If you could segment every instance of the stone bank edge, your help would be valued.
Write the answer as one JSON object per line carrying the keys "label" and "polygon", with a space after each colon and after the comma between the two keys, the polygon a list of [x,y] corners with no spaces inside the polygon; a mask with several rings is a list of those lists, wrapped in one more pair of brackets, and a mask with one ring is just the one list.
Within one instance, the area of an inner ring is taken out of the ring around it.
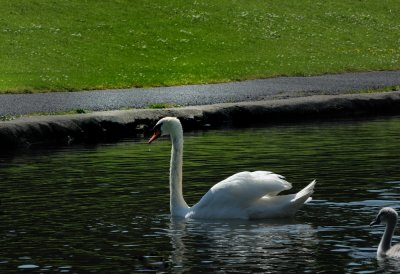
{"label": "stone bank edge", "polygon": [[354,118],[366,116],[389,115],[400,115],[400,91],[380,93],[337,95],[319,95],[304,97],[275,100],[219,104],[166,109],[143,109],[125,110],[54,116],[42,116],[26,117],[11,121],[0,122],[0,146],[4,149],[13,149],[23,147],[54,145],[64,145],[74,143],[96,143],[108,141],[115,141],[125,138],[146,135],[153,125],[161,118],[167,116],[174,116],[180,118],[185,130],[196,130],[208,128],[235,127],[242,127],[256,125],[267,125],[272,123],[301,121],[308,120],[329,120],[333,118]]}

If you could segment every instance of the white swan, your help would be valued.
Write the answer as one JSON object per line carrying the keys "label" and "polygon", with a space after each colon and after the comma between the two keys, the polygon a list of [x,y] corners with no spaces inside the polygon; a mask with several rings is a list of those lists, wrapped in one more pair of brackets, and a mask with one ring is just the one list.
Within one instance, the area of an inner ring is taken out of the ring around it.
{"label": "white swan", "polygon": [[374,221],[370,223],[370,227],[377,224],[386,224],[385,231],[381,239],[377,252],[378,257],[395,257],[400,258],[400,244],[397,244],[391,247],[391,242],[397,222],[398,216],[397,212],[393,208],[387,207],[383,207],[379,212]]}
{"label": "white swan", "polygon": [[291,184],[284,180],[284,177],[267,171],[241,172],[233,175],[215,185],[203,196],[199,202],[192,207],[188,206],[183,197],[182,188],[182,174],[183,132],[181,124],[177,118],[169,117],[165,117],[157,122],[153,130],[153,135],[149,140],[149,144],[162,135],[170,135],[172,143],[170,170],[170,207],[171,215],[176,217],[193,218],[204,218],[208,219],[225,218],[255,219],[258,218],[276,218],[293,216],[302,205],[310,200],[316,181],[312,182],[302,190],[296,194],[282,195],[277,195],[280,191],[291,189]]}

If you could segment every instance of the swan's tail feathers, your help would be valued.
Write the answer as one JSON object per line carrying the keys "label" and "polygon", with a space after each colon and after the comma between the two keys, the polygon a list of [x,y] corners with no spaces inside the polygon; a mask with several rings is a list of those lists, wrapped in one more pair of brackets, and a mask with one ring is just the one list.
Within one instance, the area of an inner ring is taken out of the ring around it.
{"label": "swan's tail feathers", "polygon": [[311,195],[313,194],[315,185],[316,184],[316,180],[313,180],[312,182],[296,194],[292,200],[291,201],[292,203],[296,203],[303,204],[308,202],[312,200],[312,199]]}

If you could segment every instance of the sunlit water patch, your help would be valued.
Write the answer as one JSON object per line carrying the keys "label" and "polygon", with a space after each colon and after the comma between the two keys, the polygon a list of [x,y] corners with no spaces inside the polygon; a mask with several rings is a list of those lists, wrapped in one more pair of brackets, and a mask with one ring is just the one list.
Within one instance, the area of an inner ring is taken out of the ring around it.
{"label": "sunlit water patch", "polygon": [[[236,172],[247,170],[270,170],[283,175],[293,184],[293,191],[298,191],[316,177],[318,181],[313,201],[290,220],[217,221],[171,219],[169,215],[169,187],[168,182],[170,143],[166,138],[147,146],[144,139],[94,146],[77,146],[44,150],[36,150],[5,156],[0,159],[0,246],[0,273],[22,272],[105,273],[164,272],[183,273],[209,272],[214,273],[265,273],[272,272],[387,273],[400,271],[400,266],[395,260],[377,261],[375,252],[384,228],[368,226],[381,207],[390,206],[400,210],[399,196],[400,180],[400,117],[393,117],[363,121],[344,121],[276,126],[235,130],[224,130],[189,133],[185,135],[184,168],[184,194],[188,203],[193,205],[215,183]],[[400,241],[400,231],[396,231],[394,242]]]}

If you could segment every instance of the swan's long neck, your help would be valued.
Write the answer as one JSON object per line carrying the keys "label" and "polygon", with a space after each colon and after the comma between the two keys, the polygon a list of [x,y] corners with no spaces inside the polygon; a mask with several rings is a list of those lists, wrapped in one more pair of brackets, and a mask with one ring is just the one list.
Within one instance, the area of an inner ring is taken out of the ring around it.
{"label": "swan's long neck", "polygon": [[389,250],[391,246],[391,242],[394,232],[397,221],[397,219],[393,219],[388,221],[386,226],[385,231],[378,247],[378,254],[383,255],[385,255],[388,250]]}
{"label": "swan's long neck", "polygon": [[171,152],[170,173],[170,210],[172,216],[184,216],[189,208],[183,197],[182,184],[182,176],[183,154],[183,132],[181,127],[179,127],[171,134],[172,148]]}

